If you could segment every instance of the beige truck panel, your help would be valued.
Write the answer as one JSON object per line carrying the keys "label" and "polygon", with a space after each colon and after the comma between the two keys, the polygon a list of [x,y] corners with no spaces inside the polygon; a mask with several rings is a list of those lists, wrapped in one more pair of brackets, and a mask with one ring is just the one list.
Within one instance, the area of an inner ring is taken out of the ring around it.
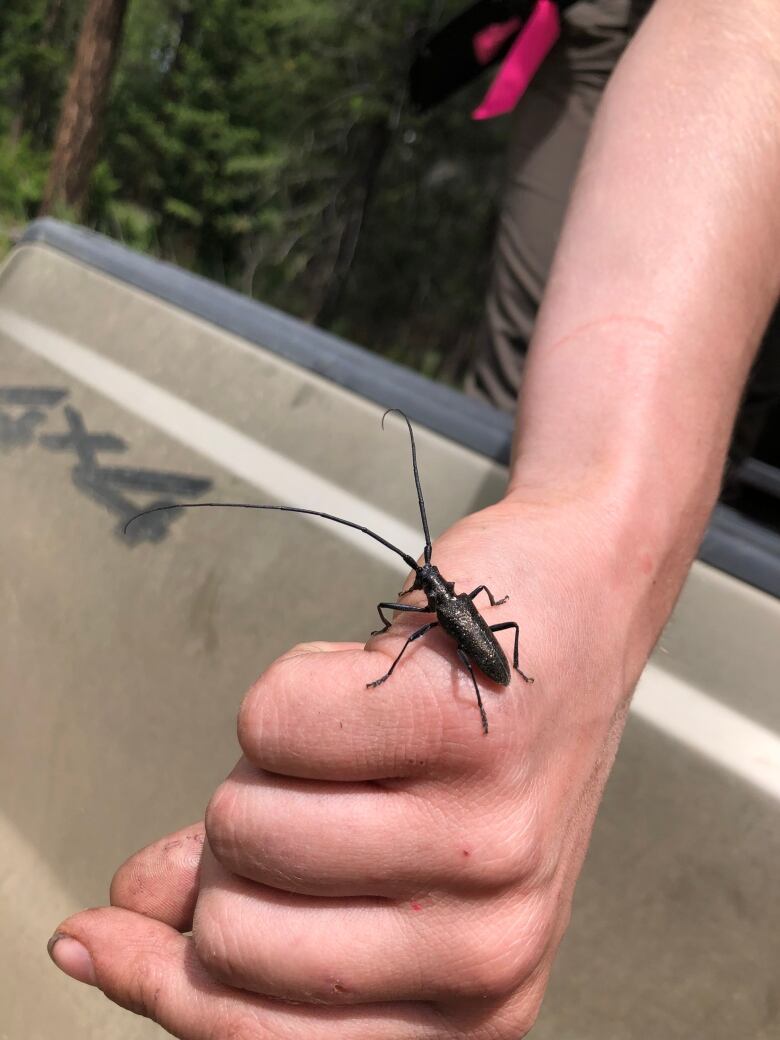
{"label": "beige truck panel", "polygon": [[[395,591],[404,567],[372,543],[313,520],[280,515],[206,510],[177,515],[155,541],[122,539],[122,519],[154,501],[206,498],[300,504],[339,513],[369,524],[416,555],[422,546],[404,431],[379,428],[382,406],[45,245],[28,243],[14,250],[0,273],[0,466],[2,494],[0,537],[0,958],[0,1038],[15,1040],[135,1040],[162,1032],[60,975],[47,960],[45,942],[60,919],[82,907],[104,903],[113,869],[136,848],[201,816],[210,793],[237,758],[234,715],[246,687],[275,656],[300,639],[364,639],[375,623],[374,604]],[[568,933],[535,1036],[539,1040],[735,1040],[769,1040],[780,1036],[780,696],[780,601],[702,563],[697,563],[642,683],[596,828]],[[425,428],[423,415],[414,416],[433,533],[500,494],[505,471],[482,455]]]}

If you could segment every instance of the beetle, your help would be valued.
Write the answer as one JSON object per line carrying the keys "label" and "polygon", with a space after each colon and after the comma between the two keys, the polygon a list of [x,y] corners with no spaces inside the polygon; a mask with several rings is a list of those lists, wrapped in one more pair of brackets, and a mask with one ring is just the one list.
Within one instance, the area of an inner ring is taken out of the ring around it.
{"label": "beetle", "polygon": [[189,508],[240,508],[283,511],[316,516],[344,525],[364,533],[401,557],[415,575],[412,586],[399,594],[399,599],[415,591],[423,591],[427,601],[425,607],[397,602],[381,602],[376,606],[383,627],[372,632],[372,636],[381,635],[391,627],[392,621],[385,616],[384,611],[391,610],[403,613],[434,613],[437,619],[423,625],[410,635],[385,674],[368,684],[366,688],[377,688],[389,679],[409,645],[439,626],[455,641],[458,656],[469,672],[474,688],[484,734],[488,734],[488,721],[473,667],[474,663],[484,675],[499,685],[508,686],[511,680],[511,673],[507,657],[496,638],[496,632],[514,629],[513,668],[527,684],[534,683],[519,667],[519,625],[513,621],[489,625],[479,612],[473,600],[484,591],[493,607],[505,603],[509,596],[497,600],[487,586],[481,585],[469,593],[456,594],[453,582],[447,581],[432,561],[432,545],[418,468],[414,433],[408,417],[399,409],[388,409],[381,418],[382,429],[387,415],[395,412],[405,420],[410,438],[413,473],[425,542],[422,564],[369,528],[331,514],[305,508],[266,504],[226,503],[185,503],[155,507],[137,514],[129,519],[124,526],[125,533],[133,522],[143,516],[160,511]]}

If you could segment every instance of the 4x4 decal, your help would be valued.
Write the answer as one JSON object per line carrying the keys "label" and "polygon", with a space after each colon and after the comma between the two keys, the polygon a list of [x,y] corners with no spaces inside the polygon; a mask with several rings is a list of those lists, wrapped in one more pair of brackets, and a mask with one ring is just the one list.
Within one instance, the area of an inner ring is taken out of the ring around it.
{"label": "4x4 decal", "polygon": [[[51,409],[56,408],[68,395],[67,389],[47,387],[0,387],[0,452],[29,446],[34,443],[51,452],[73,452],[76,458],[70,473],[74,486],[83,494],[101,505],[118,519],[114,531],[120,537],[126,521],[145,508],[175,505],[179,496],[190,500],[203,494],[212,487],[212,480],[175,472],[100,464],[98,453],[121,454],[129,449],[126,441],[111,432],[90,432],[81,413],[70,405],[64,405],[61,413],[67,429],[61,432],[37,434],[38,429],[49,417]],[[163,539],[180,512],[174,509],[141,518],[121,540],[130,546],[146,541],[157,542]],[[161,496],[143,502],[128,496],[139,493]]]}

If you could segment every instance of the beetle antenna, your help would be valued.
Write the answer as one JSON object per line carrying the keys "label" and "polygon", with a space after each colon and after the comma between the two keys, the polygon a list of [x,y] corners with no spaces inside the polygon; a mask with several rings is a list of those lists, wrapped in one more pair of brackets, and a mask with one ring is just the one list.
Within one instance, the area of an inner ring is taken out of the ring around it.
{"label": "beetle antenna", "polygon": [[328,513],[297,507],[274,505],[233,503],[207,502],[203,503],[186,503],[158,506],[139,513],[130,518],[123,527],[123,533],[127,533],[129,526],[141,517],[158,512],[176,509],[199,508],[234,508],[281,511],[317,516],[349,527],[364,533],[395,553],[403,559],[407,565],[417,573],[421,570],[415,559],[373,531],[366,527]]}
{"label": "beetle antenna", "polygon": [[411,447],[413,470],[421,518],[425,539],[424,561],[426,565],[430,563],[432,551],[431,539],[418,470],[415,441],[412,426],[407,416],[399,409],[393,408],[387,410],[382,417],[381,425],[383,429],[386,415],[394,412],[400,415],[404,420],[408,428],[411,442]]}

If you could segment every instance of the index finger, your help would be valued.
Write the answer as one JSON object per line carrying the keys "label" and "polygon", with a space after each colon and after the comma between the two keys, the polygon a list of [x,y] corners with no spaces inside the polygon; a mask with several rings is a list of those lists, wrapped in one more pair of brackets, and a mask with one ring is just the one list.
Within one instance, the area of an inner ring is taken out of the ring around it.
{"label": "index finger", "polygon": [[[438,775],[481,765],[489,752],[491,759],[505,740],[508,726],[495,725],[495,736],[484,737],[470,677],[464,672],[448,640],[437,629],[411,645],[388,681],[374,689],[366,686],[387,672],[414,627],[394,624],[392,632],[366,649],[355,644],[331,644],[326,652],[292,652],[272,664],[249,691],[240,710],[238,728],[239,741],[247,759],[259,768],[293,777],[353,781]],[[497,723],[511,694],[482,677],[479,683],[493,720]]]}

